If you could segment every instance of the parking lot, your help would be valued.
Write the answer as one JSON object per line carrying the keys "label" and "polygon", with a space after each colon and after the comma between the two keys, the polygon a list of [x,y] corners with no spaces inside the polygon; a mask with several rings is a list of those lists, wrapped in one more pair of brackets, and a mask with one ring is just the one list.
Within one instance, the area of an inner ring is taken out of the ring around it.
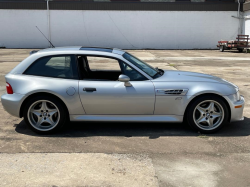
{"label": "parking lot", "polygon": [[[240,53],[232,51],[226,51],[222,53],[216,50],[135,50],[129,52],[155,67],[165,69],[191,71],[211,74],[225,79],[239,86],[241,94],[245,96],[246,104],[244,112],[245,121],[235,122],[228,125],[218,133],[207,135],[192,131],[186,124],[140,123],[70,123],[63,131],[53,135],[37,135],[27,128],[23,120],[9,115],[0,104],[0,183],[4,186],[107,186],[122,186],[126,187],[139,186],[179,186],[205,186],[209,187],[218,186],[250,186],[250,74],[250,53]],[[0,49],[0,96],[5,92],[5,81],[4,76],[21,61],[28,56],[31,49]]]}

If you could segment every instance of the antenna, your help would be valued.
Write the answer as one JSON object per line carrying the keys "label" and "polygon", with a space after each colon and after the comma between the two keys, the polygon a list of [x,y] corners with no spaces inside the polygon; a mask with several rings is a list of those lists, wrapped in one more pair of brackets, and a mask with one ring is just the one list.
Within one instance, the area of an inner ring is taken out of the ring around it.
{"label": "antenna", "polygon": [[36,27],[47,40],[51,45],[54,49],[56,47],[51,43],[52,42],[48,40],[46,36],[42,33],[40,29],[36,26]]}

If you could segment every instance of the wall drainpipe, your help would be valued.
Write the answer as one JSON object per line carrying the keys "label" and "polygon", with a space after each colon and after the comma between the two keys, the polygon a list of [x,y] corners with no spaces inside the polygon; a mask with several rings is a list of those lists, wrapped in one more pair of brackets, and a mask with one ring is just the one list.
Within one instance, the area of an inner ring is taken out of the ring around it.
{"label": "wall drainpipe", "polygon": [[[50,17],[49,2],[51,0],[44,0],[47,1],[47,23],[48,27],[47,25],[48,29],[48,38],[50,42],[51,40],[51,36],[50,21]],[[49,47],[52,47],[50,43],[49,42]]]}
{"label": "wall drainpipe", "polygon": [[238,34],[242,34],[241,25],[240,12],[240,0],[238,0],[238,15],[237,16],[239,19]]}
{"label": "wall drainpipe", "polygon": [[[241,5],[242,1],[241,3],[242,0],[238,0],[238,9],[237,16],[231,16],[231,17],[239,19],[238,28],[238,35],[242,34],[243,32],[243,20],[244,18],[241,14],[240,9]],[[243,1],[244,3],[244,0]]]}

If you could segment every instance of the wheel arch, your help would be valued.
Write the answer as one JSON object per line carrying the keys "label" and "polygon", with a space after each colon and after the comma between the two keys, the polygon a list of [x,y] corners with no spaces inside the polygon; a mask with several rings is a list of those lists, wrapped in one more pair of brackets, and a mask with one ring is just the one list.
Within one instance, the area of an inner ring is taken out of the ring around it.
{"label": "wheel arch", "polygon": [[197,95],[189,101],[189,102],[185,109],[184,115],[184,119],[186,118],[187,112],[188,109],[193,102],[198,98],[204,96],[212,96],[210,95],[216,96],[220,98],[224,101],[228,108],[229,114],[228,121],[230,121],[231,117],[231,109],[229,104],[227,100],[222,96],[218,94],[214,93],[202,93],[204,94]]}
{"label": "wheel arch", "polygon": [[38,93],[34,93],[25,98],[26,99],[22,102],[19,112],[19,117],[22,118],[23,116],[23,112],[22,112],[26,104],[32,97],[41,96],[48,96],[53,97],[57,99],[62,103],[65,108],[68,115],[69,117],[69,112],[68,108],[62,99],[55,95],[51,93],[45,92],[36,92]]}

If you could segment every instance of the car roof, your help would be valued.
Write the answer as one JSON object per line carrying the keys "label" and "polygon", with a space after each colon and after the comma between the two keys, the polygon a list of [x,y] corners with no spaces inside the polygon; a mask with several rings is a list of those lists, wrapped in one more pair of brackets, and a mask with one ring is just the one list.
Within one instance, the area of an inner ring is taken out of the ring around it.
{"label": "car roof", "polygon": [[94,52],[94,51],[98,52],[113,53],[121,55],[125,53],[126,52],[120,49],[114,48],[95,47],[91,47],[75,46],[69,46],[67,47],[62,47],[48,48],[37,51],[38,53],[49,52],[58,52],[75,51],[90,51]]}

